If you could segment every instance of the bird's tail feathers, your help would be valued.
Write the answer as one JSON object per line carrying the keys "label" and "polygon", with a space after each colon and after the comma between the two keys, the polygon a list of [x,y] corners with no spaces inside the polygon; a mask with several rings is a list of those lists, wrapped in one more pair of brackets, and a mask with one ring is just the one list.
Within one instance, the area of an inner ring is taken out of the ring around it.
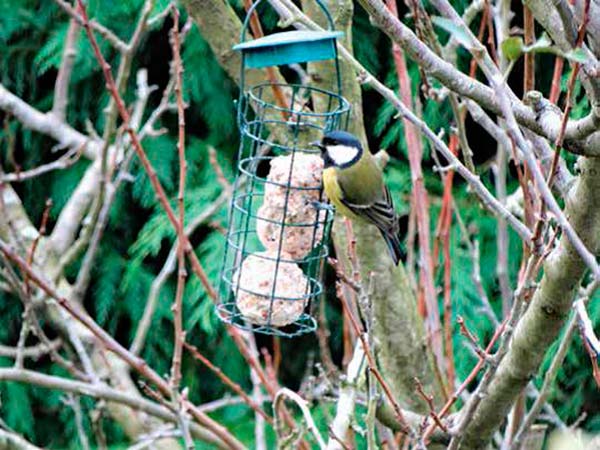
{"label": "bird's tail feathers", "polygon": [[392,258],[396,267],[399,263],[399,261],[405,258],[405,254],[402,248],[402,244],[399,233],[391,233],[388,231],[382,231],[381,232],[384,239],[385,240]]}

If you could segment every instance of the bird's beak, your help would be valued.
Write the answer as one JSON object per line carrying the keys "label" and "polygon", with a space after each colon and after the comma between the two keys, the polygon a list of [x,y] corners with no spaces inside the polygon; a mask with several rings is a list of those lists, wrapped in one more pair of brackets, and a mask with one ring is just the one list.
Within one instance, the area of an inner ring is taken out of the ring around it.
{"label": "bird's beak", "polygon": [[311,146],[319,148],[321,151],[325,150],[325,148],[321,142],[319,141],[315,141],[308,144]]}

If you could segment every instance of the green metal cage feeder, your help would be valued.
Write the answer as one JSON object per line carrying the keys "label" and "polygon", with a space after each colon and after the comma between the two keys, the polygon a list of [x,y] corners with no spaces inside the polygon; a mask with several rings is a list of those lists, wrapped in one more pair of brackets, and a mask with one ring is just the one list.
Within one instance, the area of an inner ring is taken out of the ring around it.
{"label": "green metal cage feeder", "polygon": [[[284,31],[249,41],[245,39],[250,18],[262,0],[257,0],[249,10],[242,28],[240,43],[233,48],[242,54],[240,93],[238,104],[238,122],[241,138],[238,159],[238,171],[230,206],[226,246],[220,278],[218,315],[221,320],[238,327],[260,333],[291,337],[314,331],[317,323],[311,314],[311,305],[323,290],[321,279],[323,264],[328,255],[328,242],[333,213],[323,196],[321,179],[322,161],[310,143],[327,131],[347,128],[350,106],[342,95],[336,41],[343,33],[335,31],[332,19],[322,0],[316,0],[329,22],[329,31]],[[303,84],[267,82],[247,87],[244,82],[247,69],[296,64],[332,59],[336,71],[337,93]]]}

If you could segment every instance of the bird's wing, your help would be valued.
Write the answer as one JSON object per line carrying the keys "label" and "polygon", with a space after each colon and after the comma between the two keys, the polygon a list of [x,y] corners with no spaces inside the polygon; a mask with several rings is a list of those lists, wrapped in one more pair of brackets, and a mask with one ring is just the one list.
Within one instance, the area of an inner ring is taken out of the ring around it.
{"label": "bird's wing", "polygon": [[341,202],[355,214],[368,220],[378,227],[381,231],[388,232],[394,232],[398,225],[398,217],[395,212],[391,195],[388,188],[384,184],[383,189],[383,195],[373,203],[367,204],[358,204],[350,202],[349,200],[342,197]]}

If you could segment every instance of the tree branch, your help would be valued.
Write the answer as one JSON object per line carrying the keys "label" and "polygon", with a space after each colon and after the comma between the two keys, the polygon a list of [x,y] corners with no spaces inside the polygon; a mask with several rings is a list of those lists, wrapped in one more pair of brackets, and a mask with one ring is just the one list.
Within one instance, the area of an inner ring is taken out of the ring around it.
{"label": "tree branch", "polygon": [[90,138],[77,131],[50,113],[43,113],[34,108],[13,94],[0,83],[0,108],[10,114],[27,128],[40,133],[51,137],[58,142],[60,147],[71,148],[83,148],[83,155],[90,159],[94,159],[99,152],[102,144],[99,140]]}
{"label": "tree branch", "polygon": [[[97,32],[113,46],[117,50],[121,53],[127,52],[128,48],[128,44],[123,41],[109,29],[93,20],[90,23],[90,27]],[[55,0],[58,6],[64,10],[70,17],[76,21],[78,25],[83,26],[83,20],[74,7],[69,4],[67,0]]]}
{"label": "tree branch", "polygon": [[[567,236],[563,234],[557,248],[549,255],[544,265],[544,275],[530,303],[529,307],[517,326],[508,352],[498,368],[493,383],[489,386],[487,395],[483,398],[471,421],[466,427],[461,449],[481,449],[485,448],[493,433],[504,419],[516,397],[526,385],[539,366],[547,349],[558,334],[569,312],[580,281],[587,267]],[[600,237],[596,231],[600,225],[600,210],[593,205],[600,204],[600,160],[582,158],[579,162],[582,173],[573,193],[567,201],[566,214],[575,231],[579,234],[586,246],[596,253],[600,247]]]}
{"label": "tree branch", "polygon": [[[62,346],[62,339],[56,339],[51,341],[49,346],[45,343],[41,343],[34,346],[28,347],[23,348],[22,355],[25,358],[29,358],[35,361],[48,354],[49,352],[57,350]],[[0,345],[0,357],[17,358],[18,349],[15,347],[11,347],[3,345]]]}
{"label": "tree branch", "polygon": [[[87,383],[43,374],[29,370],[0,368],[0,380],[19,382],[81,395],[107,400],[125,405],[133,409],[142,411],[164,421],[176,424],[178,420],[177,415],[164,406],[148,400],[140,396],[133,396],[120,390],[112,388],[103,383]],[[192,425],[191,430],[197,438],[222,448],[228,448],[211,432],[197,425]]]}
{"label": "tree branch", "polygon": [[[19,267],[22,272],[48,296],[53,299],[71,316],[79,322],[100,341],[105,348],[116,355],[132,368],[155,385],[163,395],[169,396],[171,391],[169,383],[148,366],[144,360],[132,354],[103,329],[77,305],[71,302],[61,295],[38,273],[34,270],[4,242],[0,239],[0,251],[15,264]],[[198,423],[208,428],[232,449],[240,450],[245,447],[231,435],[227,429],[216,422],[199,410],[193,404],[188,405],[191,414]]]}
{"label": "tree branch", "polygon": [[567,325],[566,329],[550,365],[544,376],[543,384],[538,395],[513,439],[511,445],[511,450],[519,450],[523,443],[529,430],[534,423],[543,407],[550,393],[550,390],[565,357],[571,343],[571,339],[577,326],[577,322],[573,315]]}
{"label": "tree branch", "polygon": [[0,428],[0,449],[13,450],[42,450],[41,448],[34,445],[15,433],[12,433],[7,430]]}
{"label": "tree branch", "polygon": [[[361,4],[373,19],[374,23],[394,41],[401,45],[411,58],[417,62],[427,73],[435,78],[447,88],[478,103],[487,109],[498,115],[503,116],[499,102],[493,90],[483,84],[459,71],[451,64],[439,57],[422,42],[418,38],[410,29],[390,13],[381,0],[359,0]],[[511,105],[518,123],[545,137],[549,136],[549,130],[537,122],[535,115],[525,104],[512,96]],[[564,145],[567,150],[582,153],[587,148],[582,141],[570,141]],[[488,61],[485,67],[491,68]]]}
{"label": "tree branch", "polygon": [[74,65],[77,53],[76,50],[81,28],[75,19],[70,19],[68,29],[64,44],[62,59],[56,79],[55,84],[52,114],[62,121],[66,123],[66,116],[69,97],[69,86]]}
{"label": "tree branch", "polygon": [[63,170],[75,164],[80,159],[82,148],[73,148],[56,160],[50,163],[39,166],[32,169],[18,172],[4,174],[0,174],[0,183],[20,182],[34,178],[55,170]]}

